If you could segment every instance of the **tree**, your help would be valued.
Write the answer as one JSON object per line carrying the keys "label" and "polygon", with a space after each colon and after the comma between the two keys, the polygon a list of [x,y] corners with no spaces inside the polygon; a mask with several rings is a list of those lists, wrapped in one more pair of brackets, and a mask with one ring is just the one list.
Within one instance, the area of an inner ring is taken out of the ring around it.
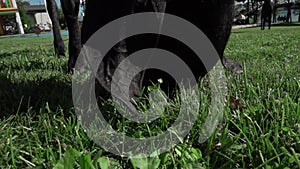
{"label": "tree", "polygon": [[298,11],[298,22],[300,22],[300,0],[296,0],[295,3],[296,7],[297,5]]}
{"label": "tree", "polygon": [[20,13],[21,20],[25,28],[26,28],[25,24],[26,25],[29,27],[33,26],[34,22],[34,20],[27,15],[25,8],[31,5],[30,4],[28,1],[21,0],[17,0],[16,2],[19,10],[19,15]]}
{"label": "tree", "polygon": [[58,17],[59,19],[64,17],[64,15],[61,7],[59,7],[58,10]]}
{"label": "tree", "polygon": [[[245,14],[248,16],[250,16],[247,19],[252,16],[253,16],[254,22],[255,23],[256,23],[258,19],[257,17],[260,11],[259,10],[262,6],[262,4],[263,0],[235,0],[236,2],[240,2],[244,4],[245,12],[246,10]],[[246,21],[249,22],[249,20]]]}
{"label": "tree", "polygon": [[[248,16],[247,20],[248,19],[253,15],[254,23],[257,23],[259,12],[260,14],[260,10],[259,10],[263,5],[264,0],[236,0],[234,1],[239,2],[245,5],[244,6],[245,11],[243,10],[240,11],[244,13],[243,14],[249,15]],[[271,7],[271,11],[273,15],[273,20],[275,23],[276,19],[276,10],[272,10],[275,4],[280,3],[278,2],[283,0],[274,0],[272,4],[272,2],[270,3]],[[269,15],[268,18],[271,18]],[[291,0],[287,0],[289,1]],[[240,7],[239,9],[241,9]],[[248,20],[247,22],[249,22]]]}
{"label": "tree", "polygon": [[274,0],[273,3],[274,3],[273,16],[273,22],[274,24],[277,20],[277,14],[276,5],[278,4],[279,0]]}

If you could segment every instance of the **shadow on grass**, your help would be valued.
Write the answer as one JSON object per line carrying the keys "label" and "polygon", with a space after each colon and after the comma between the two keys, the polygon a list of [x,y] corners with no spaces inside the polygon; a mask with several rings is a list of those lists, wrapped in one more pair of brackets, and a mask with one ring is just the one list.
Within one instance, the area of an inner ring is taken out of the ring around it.
{"label": "shadow on grass", "polygon": [[73,106],[72,97],[72,89],[70,84],[58,81],[54,77],[47,79],[43,79],[37,82],[33,81],[28,82],[20,84],[13,83],[8,79],[4,77],[0,77],[0,118],[18,113],[25,113],[31,110],[39,113],[40,109],[48,104],[51,111],[56,111],[59,107],[66,111],[66,116],[70,110],[71,111]]}
{"label": "shadow on grass", "polygon": [[22,50],[18,50],[11,52],[0,52],[0,59],[3,58],[7,58],[11,57],[15,55],[22,55],[26,52],[30,52],[30,50],[29,49],[26,49]]}

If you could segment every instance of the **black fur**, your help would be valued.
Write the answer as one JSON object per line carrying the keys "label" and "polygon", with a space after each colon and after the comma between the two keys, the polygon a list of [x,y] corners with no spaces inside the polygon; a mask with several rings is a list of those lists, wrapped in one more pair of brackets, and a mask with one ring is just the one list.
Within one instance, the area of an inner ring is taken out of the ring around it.
{"label": "black fur", "polygon": [[[191,0],[187,1],[173,0],[109,0],[105,1],[95,0],[88,0],[86,5],[86,11],[82,29],[82,43],[85,44],[90,37],[100,28],[106,24],[120,17],[133,13],[149,11],[166,12],[183,18],[191,22],[204,32],[216,49],[224,66],[234,71],[241,71],[241,66],[236,62],[227,58],[223,54],[231,32],[234,8],[234,0]],[[157,36],[146,35],[142,36],[130,38],[119,44],[117,49],[125,49],[119,51],[128,51],[123,53],[113,49],[107,55],[103,63],[102,70],[99,70],[98,75],[100,82],[106,90],[110,90],[110,84],[111,76],[118,65],[122,60],[130,54],[138,50],[149,47],[156,47],[163,48],[177,54],[182,59],[187,63],[192,70],[195,76],[199,77],[203,76],[208,72],[206,72],[202,63],[195,55],[182,44],[166,37],[160,37],[157,44]],[[164,83],[168,86],[174,86],[174,81],[168,76],[157,70],[147,70],[144,76],[140,75],[135,78],[130,89],[130,95],[133,97],[139,94],[141,87],[148,84],[150,80],[154,80],[160,78],[165,78]],[[166,8],[163,6],[166,2]]]}

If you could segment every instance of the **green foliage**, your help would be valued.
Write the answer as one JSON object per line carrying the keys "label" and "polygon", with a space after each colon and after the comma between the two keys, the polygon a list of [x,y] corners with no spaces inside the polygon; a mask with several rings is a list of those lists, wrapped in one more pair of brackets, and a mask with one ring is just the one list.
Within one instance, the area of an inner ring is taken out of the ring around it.
{"label": "green foliage", "polygon": [[100,168],[101,166],[101,169],[115,169],[122,168],[119,163],[119,162],[112,158],[106,157],[102,157],[97,160],[97,165],[98,163]]}
{"label": "green foliage", "polygon": [[58,18],[64,18],[64,15],[61,7],[59,7],[58,10]]}
{"label": "green foliage", "polygon": [[75,164],[75,158],[81,157],[83,154],[74,149],[70,147],[67,147],[67,149],[63,156],[54,167],[54,169],[73,169]]}
{"label": "green foliage", "polygon": [[91,153],[86,154],[79,152],[78,151],[74,149],[69,146],[63,156],[54,167],[54,169],[73,169],[76,164],[76,160],[78,162],[78,166],[81,168],[86,169],[95,169],[95,168],[92,163],[91,157]]}
{"label": "green foliage", "polygon": [[157,157],[151,157],[147,158],[132,158],[130,159],[132,164],[135,169],[157,169],[159,167],[160,163],[161,160]]}
{"label": "green foliage", "polygon": [[18,6],[21,19],[23,25],[25,25],[26,24],[28,28],[34,25],[34,21],[33,18],[29,17],[26,12],[25,7],[30,6],[30,5],[29,1],[21,0],[16,0],[17,6]]}

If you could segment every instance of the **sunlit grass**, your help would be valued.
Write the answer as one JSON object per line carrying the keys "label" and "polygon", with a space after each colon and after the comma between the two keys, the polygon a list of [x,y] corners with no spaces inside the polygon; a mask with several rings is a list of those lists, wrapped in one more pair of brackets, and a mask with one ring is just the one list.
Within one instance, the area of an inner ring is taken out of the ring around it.
{"label": "sunlit grass", "polygon": [[[281,27],[277,26],[269,30],[262,31],[258,28],[237,29],[233,31],[225,52],[229,56],[243,64],[245,73],[238,75],[226,72],[228,83],[228,97],[232,97],[239,101],[243,108],[238,108],[228,100],[224,113],[224,118],[212,136],[205,143],[199,144],[198,139],[202,123],[210,102],[208,96],[202,95],[200,116],[189,135],[179,144],[169,151],[151,159],[134,159],[122,158],[105,151],[90,140],[78,122],[74,112],[71,94],[71,75],[66,73],[67,58],[58,58],[53,54],[52,38],[0,38],[0,148],[0,168],[52,168],[56,166],[83,168],[106,168],[107,164],[111,168],[142,168],[146,166],[150,168],[282,168],[300,168],[300,161],[300,68],[300,35],[299,26],[293,26]],[[165,116],[155,123],[139,125],[132,123],[118,115],[117,115],[109,100],[103,109],[116,130],[128,133],[135,137],[144,137],[161,133],[169,126],[177,112],[178,104],[173,101]],[[200,85],[201,92],[205,83]]]}

